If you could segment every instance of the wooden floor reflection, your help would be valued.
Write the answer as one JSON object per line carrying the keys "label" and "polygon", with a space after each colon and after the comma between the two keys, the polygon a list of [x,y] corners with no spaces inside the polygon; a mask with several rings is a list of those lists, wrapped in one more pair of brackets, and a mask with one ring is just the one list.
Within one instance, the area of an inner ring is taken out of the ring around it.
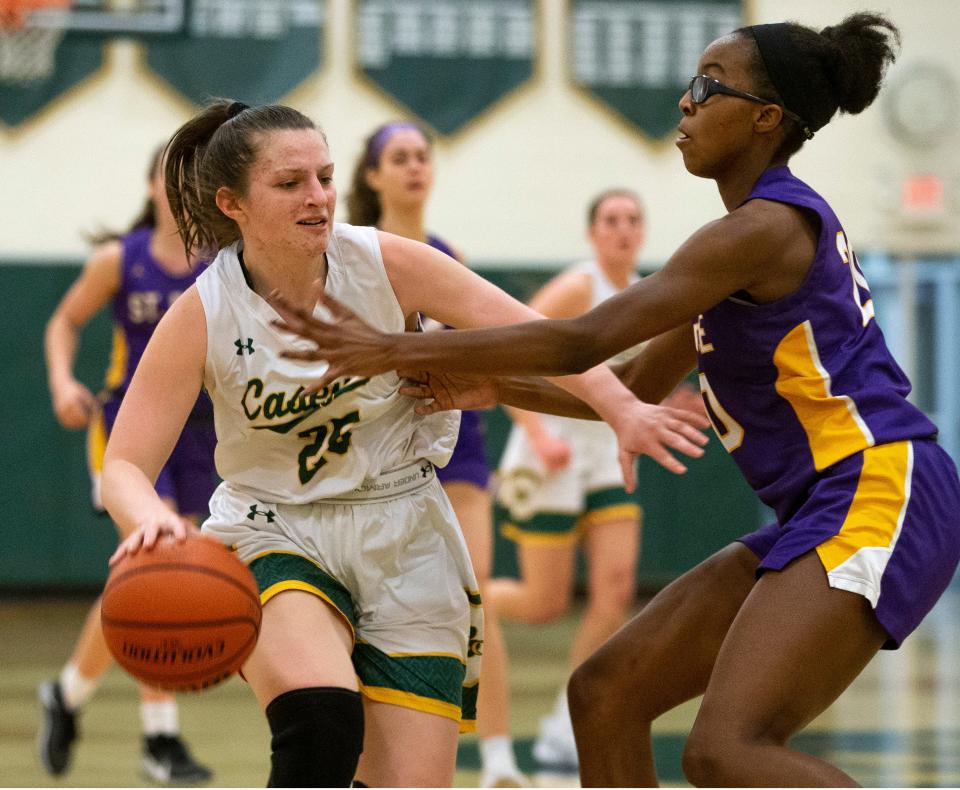
{"label": "wooden floor reflection", "polygon": [[[960,588],[953,588],[899,651],[883,651],[830,710],[813,722],[795,741],[796,747],[834,762],[865,785],[879,787],[923,786],[960,788]],[[56,673],[69,652],[90,600],[0,600],[0,786],[147,786],[138,772],[139,729],[135,685],[118,670],[111,670],[81,720],[82,740],[78,745],[74,767],[68,775],[56,780],[42,771],[34,753],[39,714],[35,686]],[[243,682],[235,679],[218,689],[181,698],[181,721],[196,755],[215,769],[215,787],[263,786],[268,772],[268,730],[255,701]],[[566,654],[577,619],[572,615],[548,626],[506,628],[511,655],[512,719],[520,765],[539,785],[576,786],[576,775],[545,772],[529,754],[539,717],[547,713],[566,674]],[[684,785],[679,763],[684,741],[698,706],[696,700],[664,716],[654,726],[658,770],[664,785]],[[468,735],[460,746],[456,784],[471,787],[479,780],[476,741]]]}

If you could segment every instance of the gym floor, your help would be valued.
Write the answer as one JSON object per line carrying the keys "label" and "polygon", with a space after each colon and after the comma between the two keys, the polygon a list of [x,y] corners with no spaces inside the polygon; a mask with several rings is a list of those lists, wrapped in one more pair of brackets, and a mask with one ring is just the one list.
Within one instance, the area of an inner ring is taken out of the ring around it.
{"label": "gym floor", "polygon": [[[882,652],[840,700],[795,740],[796,747],[832,760],[866,786],[960,787],[960,589],[953,588],[899,652]],[[42,680],[55,676],[71,648],[91,599],[0,600],[0,786],[48,786],[79,787],[150,786],[139,772],[139,722],[134,683],[119,670],[111,669],[80,720],[81,735],[71,772],[58,780],[45,773],[37,761],[35,746],[39,717],[36,688]],[[179,698],[182,729],[196,756],[215,770],[214,787],[263,787],[268,773],[268,730],[253,697],[242,681],[235,678],[216,689]],[[576,776],[539,772],[530,752],[539,717],[546,714],[565,675],[565,656],[576,621],[573,614],[545,627],[507,627],[506,634],[511,653],[512,717],[520,766],[540,786],[577,786]],[[696,700],[659,719],[655,728],[655,748],[662,783],[684,786],[679,762],[684,740],[697,708]],[[473,787],[480,776],[475,736],[465,736],[460,746],[456,785]]]}

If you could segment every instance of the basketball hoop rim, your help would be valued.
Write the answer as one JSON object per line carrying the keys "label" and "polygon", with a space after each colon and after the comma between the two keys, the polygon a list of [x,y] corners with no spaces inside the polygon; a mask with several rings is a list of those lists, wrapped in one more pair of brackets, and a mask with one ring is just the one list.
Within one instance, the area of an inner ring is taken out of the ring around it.
{"label": "basketball hoop rim", "polygon": [[73,0],[0,0],[0,32],[13,31],[21,29],[27,24],[30,15],[36,11],[51,10],[68,10]]}

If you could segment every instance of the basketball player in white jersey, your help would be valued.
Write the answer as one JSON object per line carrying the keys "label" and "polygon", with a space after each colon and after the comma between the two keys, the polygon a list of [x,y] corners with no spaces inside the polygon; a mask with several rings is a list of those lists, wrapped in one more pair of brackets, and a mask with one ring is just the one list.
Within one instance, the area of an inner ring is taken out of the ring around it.
{"label": "basketball player in white jersey", "polygon": [[[266,715],[272,733],[270,786],[443,786],[453,779],[458,729],[470,726],[482,640],[480,601],[463,538],[433,468],[446,462],[452,450],[459,416],[418,416],[394,372],[367,378],[344,376],[317,392],[305,389],[327,366],[298,360],[313,346],[285,332],[268,298],[279,290],[298,307],[313,311],[322,293],[339,299],[383,331],[414,329],[419,312],[455,326],[497,325],[538,316],[430,246],[372,229],[333,223],[336,195],[327,140],[308,117],[278,104],[252,108],[222,100],[211,104],[177,132],[166,151],[168,196],[188,250],[220,248],[213,264],[169,311],[152,338],[120,410],[105,458],[103,497],[115,520],[133,531],[112,559],[153,545],[161,534],[182,540],[190,527],[159,498],[151,485],[202,386],[214,404],[217,468],[224,482],[213,497],[204,532],[233,547],[257,578],[264,607],[261,638],[242,670]],[[665,453],[668,446],[698,457],[705,440],[683,412],[641,404],[603,367],[556,381],[588,402],[615,427],[625,452]]]}
{"label": "basketball player in white jersey", "polygon": [[[583,548],[587,563],[587,605],[570,649],[569,666],[574,670],[623,624],[635,595],[636,562],[639,554],[641,509],[635,498],[625,490],[618,460],[616,436],[606,423],[540,414],[507,407],[514,422],[501,463],[499,499],[510,515],[500,526],[504,535],[517,543],[520,579],[493,578],[483,599],[487,614],[532,624],[551,621],[568,611],[573,588],[577,547]],[[532,298],[529,306],[549,318],[571,318],[585,313],[639,280],[635,264],[645,236],[644,215],[639,195],[629,189],[609,189],[596,196],[587,208],[587,235],[594,256],[575,264],[548,281]],[[575,768],[579,762],[563,684],[551,715],[542,718],[533,750],[537,762],[555,768]],[[496,719],[500,732],[508,733],[507,692],[484,685],[486,699],[499,698],[502,707],[482,712]],[[499,751],[485,749],[481,785],[495,787],[495,778],[504,773],[498,762]],[[699,397],[689,387],[672,395],[683,408],[698,408]],[[609,364],[624,363],[640,350],[639,346],[620,352]]]}

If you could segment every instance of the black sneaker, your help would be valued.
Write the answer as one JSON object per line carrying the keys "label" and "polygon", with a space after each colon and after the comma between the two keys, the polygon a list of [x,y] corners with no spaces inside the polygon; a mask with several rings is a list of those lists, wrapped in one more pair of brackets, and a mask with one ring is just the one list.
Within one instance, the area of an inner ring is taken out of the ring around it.
{"label": "black sneaker", "polygon": [[144,738],[142,765],[145,774],[155,782],[165,785],[187,785],[203,783],[211,779],[212,773],[208,768],[196,762],[179,735],[157,735]]}
{"label": "black sneaker", "polygon": [[46,770],[53,775],[60,775],[66,772],[70,765],[72,746],[78,735],[75,713],[68,710],[64,704],[61,690],[58,680],[43,682],[38,689],[38,696],[42,706],[42,721],[38,745],[39,757]]}

